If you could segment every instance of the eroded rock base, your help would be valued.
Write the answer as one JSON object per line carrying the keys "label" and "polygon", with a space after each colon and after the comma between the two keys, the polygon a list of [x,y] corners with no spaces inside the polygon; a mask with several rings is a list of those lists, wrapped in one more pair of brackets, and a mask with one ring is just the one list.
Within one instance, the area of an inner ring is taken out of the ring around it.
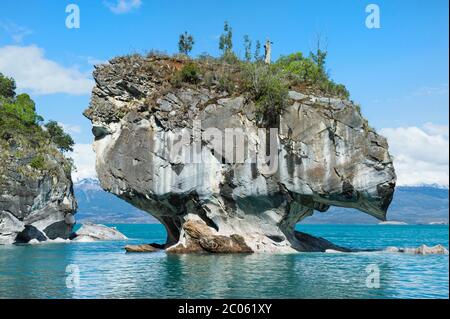
{"label": "eroded rock base", "polygon": [[[200,220],[188,220],[183,224],[180,239],[176,244],[168,247],[156,244],[130,245],[125,246],[126,252],[156,252],[165,249],[167,253],[177,254],[196,253],[220,253],[224,254],[233,253],[251,253],[259,251],[251,248],[246,242],[245,238],[238,234],[232,234],[228,236],[220,234],[214,229],[210,227]],[[351,252],[352,250],[334,244],[323,238],[318,238],[308,234],[300,232],[294,232],[295,236],[290,250],[282,250],[286,252],[324,252],[327,250],[332,250],[342,252]]]}
{"label": "eroded rock base", "polygon": [[204,252],[215,253],[252,253],[253,251],[246,243],[243,237],[237,234],[233,234],[229,236],[219,235],[213,229],[202,222],[198,221],[189,220],[183,224],[183,233],[180,242],[166,249],[167,253],[200,253]]}

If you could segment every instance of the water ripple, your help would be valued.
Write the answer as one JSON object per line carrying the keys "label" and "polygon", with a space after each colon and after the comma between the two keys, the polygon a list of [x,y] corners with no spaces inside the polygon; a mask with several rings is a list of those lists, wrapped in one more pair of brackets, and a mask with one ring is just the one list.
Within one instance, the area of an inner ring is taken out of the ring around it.
{"label": "water ripple", "polygon": [[[0,298],[449,298],[448,256],[417,256],[401,254],[374,253],[328,254],[319,253],[278,255],[255,254],[249,255],[167,255],[163,252],[148,254],[126,254],[123,249],[125,242],[99,242],[91,243],[53,244],[32,246],[0,247]],[[302,229],[344,245],[349,243],[364,248],[384,247],[392,245],[403,247],[416,246],[420,243],[442,243],[448,246],[448,227],[406,226],[397,227],[363,226],[301,226]],[[160,225],[117,225],[130,239],[131,244],[154,241],[163,242],[166,235]],[[80,271],[80,287],[66,288],[66,267],[71,264],[78,266]],[[366,286],[368,265],[376,265],[380,272],[380,288],[370,288]]]}

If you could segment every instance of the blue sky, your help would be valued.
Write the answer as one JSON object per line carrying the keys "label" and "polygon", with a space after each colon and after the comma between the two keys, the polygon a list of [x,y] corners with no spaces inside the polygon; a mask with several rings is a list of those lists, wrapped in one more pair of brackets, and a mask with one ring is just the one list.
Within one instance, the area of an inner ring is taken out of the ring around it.
{"label": "blue sky", "polygon": [[[448,61],[449,57],[448,28],[448,1],[442,0],[424,1],[420,0],[412,1],[399,0],[377,1],[350,0],[342,1],[321,0],[301,1],[207,1],[109,0],[101,1],[77,0],[2,0],[0,4],[0,72],[19,76],[18,85],[21,90],[30,93],[37,103],[38,112],[48,119],[54,119],[63,123],[70,129],[78,144],[91,143],[90,124],[80,113],[89,105],[89,91],[86,87],[95,63],[107,60],[117,55],[156,49],[172,53],[176,52],[179,34],[186,30],[194,35],[196,42],[192,55],[206,52],[218,56],[218,39],[226,19],[234,29],[234,51],[243,55],[242,37],[247,33],[253,41],[269,38],[274,42],[273,53],[275,57],[297,51],[307,52],[314,47],[315,38],[318,33],[326,40],[329,56],[327,66],[333,79],[348,86],[353,100],[361,104],[363,112],[373,127],[396,138],[399,134],[398,129],[418,128],[432,138],[437,134],[448,141]],[[25,65],[32,69],[44,60],[42,68],[48,67],[62,75],[55,88],[51,88],[51,79],[45,88],[35,84],[22,65],[22,58],[32,61]],[[380,7],[381,29],[368,29],[365,24],[366,16],[365,7],[373,2]],[[68,29],[65,25],[67,14],[64,9],[72,2],[80,7],[80,29]],[[60,88],[64,75],[70,78],[68,84],[80,89]],[[13,61],[5,60],[12,45],[16,48]],[[126,7],[116,7],[120,1]],[[2,70],[2,48],[4,61]]]}

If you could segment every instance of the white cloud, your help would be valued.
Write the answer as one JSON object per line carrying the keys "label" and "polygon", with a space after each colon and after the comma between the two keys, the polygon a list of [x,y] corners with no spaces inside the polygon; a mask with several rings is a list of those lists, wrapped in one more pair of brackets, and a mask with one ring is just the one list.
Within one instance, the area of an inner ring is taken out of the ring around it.
{"label": "white cloud", "polygon": [[107,60],[103,60],[99,59],[90,56],[86,57],[86,59],[87,63],[94,66],[94,65],[107,64],[108,62]]}
{"label": "white cloud", "polygon": [[142,5],[142,1],[140,0],[116,0],[115,2],[105,1],[104,3],[113,13],[118,14],[122,14],[127,13],[133,10],[137,9]]}
{"label": "white cloud", "polygon": [[387,128],[381,130],[380,134],[384,135],[388,140],[391,154],[394,156],[394,165],[398,178],[398,185],[438,184],[449,187],[449,126],[435,125],[431,123],[427,123],[421,127],[409,127]]}
{"label": "white cloud", "polygon": [[429,96],[444,95],[448,95],[449,91],[449,87],[448,83],[433,87],[422,87],[417,90],[414,94],[416,96]]}
{"label": "white cloud", "polygon": [[77,134],[81,133],[81,127],[78,125],[68,124],[59,122],[58,124],[62,127],[64,131],[70,134]]}
{"label": "white cloud", "polygon": [[74,151],[69,153],[69,155],[74,161],[76,167],[76,171],[72,172],[72,177],[75,182],[79,181],[85,178],[96,178],[95,161],[95,154],[92,148],[92,144],[74,144]]}
{"label": "white cloud", "polygon": [[0,20],[0,29],[4,30],[12,39],[15,43],[22,43],[24,38],[29,35],[33,33],[33,31],[25,27],[21,26],[18,25],[8,20]]}
{"label": "white cloud", "polygon": [[0,72],[12,77],[16,80],[17,86],[19,90],[30,90],[32,94],[43,95],[47,94],[62,93],[77,95],[90,94],[94,83],[89,74],[82,72],[76,68],[67,68],[45,57],[45,53],[43,49],[33,45],[29,46],[10,46],[0,47]]}
{"label": "white cloud", "polygon": [[425,123],[423,127],[425,131],[429,134],[434,135],[440,135],[447,139],[448,141],[449,135],[449,126],[447,125],[436,125],[432,123],[428,122],[426,123]]}
{"label": "white cloud", "polygon": [[78,55],[73,57],[91,66],[99,65],[102,64],[106,64],[110,62],[107,60],[100,59],[92,56],[91,56]]}

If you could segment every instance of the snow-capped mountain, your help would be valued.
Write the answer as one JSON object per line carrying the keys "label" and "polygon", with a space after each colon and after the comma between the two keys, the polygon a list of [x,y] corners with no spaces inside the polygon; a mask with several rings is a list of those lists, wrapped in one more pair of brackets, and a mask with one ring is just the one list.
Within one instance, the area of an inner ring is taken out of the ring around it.
{"label": "snow-capped mountain", "polygon": [[78,189],[78,190],[89,191],[97,191],[102,190],[100,183],[98,179],[90,178],[86,178],[74,183],[74,187]]}
{"label": "snow-capped mountain", "polygon": [[[440,185],[426,185],[422,186],[396,186],[393,200],[389,208],[387,216],[388,220],[403,222],[410,224],[448,224],[449,220],[449,189]],[[368,215],[359,212],[355,210],[334,207],[325,213],[316,213],[311,217],[306,219],[304,223],[344,224],[348,223],[359,224],[378,223],[378,220]]]}
{"label": "snow-capped mountain", "polygon": [[155,223],[156,221],[151,215],[138,209],[119,198],[107,192],[102,189],[98,180],[90,178],[88,179],[82,179],[74,184],[74,190],[78,205],[78,211],[75,218],[80,222],[85,221],[90,221],[96,223]]}
{"label": "snow-capped mountain", "polygon": [[[422,186],[398,186],[395,191],[394,198],[388,213],[388,219],[413,224],[432,224],[449,223],[449,189],[438,185],[424,185]],[[74,184],[74,188],[79,207],[77,215],[77,221],[90,221],[100,223],[153,223],[157,222],[151,215],[136,208],[102,189],[97,179],[84,179]],[[316,213],[302,222],[311,224],[375,224],[379,221],[370,216],[355,210],[334,207],[325,213]]]}

